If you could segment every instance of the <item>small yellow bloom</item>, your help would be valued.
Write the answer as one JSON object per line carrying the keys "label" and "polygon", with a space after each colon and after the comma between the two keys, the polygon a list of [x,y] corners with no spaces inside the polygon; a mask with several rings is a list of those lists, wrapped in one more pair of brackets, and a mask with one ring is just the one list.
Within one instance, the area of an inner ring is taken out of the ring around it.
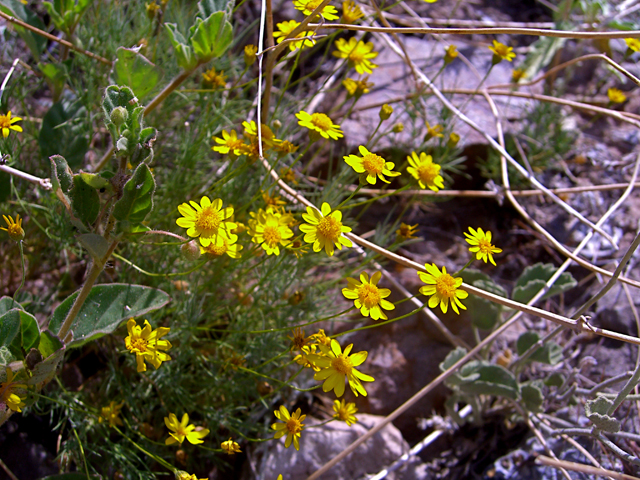
{"label": "small yellow bloom", "polygon": [[353,425],[357,422],[357,418],[355,416],[358,410],[353,402],[345,403],[344,399],[339,400],[334,400],[333,409],[335,413],[333,416],[335,419],[343,421],[349,426]]}
{"label": "small yellow bloom", "polygon": [[27,385],[15,381],[15,377],[11,368],[7,367],[5,368],[6,379],[4,382],[0,382],[0,404],[4,404],[11,410],[15,412],[22,412],[21,408],[27,405],[23,401],[26,397],[26,393]]}
{"label": "small yellow bloom", "polygon": [[526,77],[526,71],[523,69],[514,69],[512,72],[512,82],[515,83],[520,83],[518,82]]}
{"label": "small yellow bloom", "polygon": [[[273,33],[273,37],[277,39],[277,43],[280,43],[286,39],[294,29],[298,27],[300,23],[294,20],[284,21],[276,25],[278,31]],[[315,40],[309,38],[302,40],[289,42],[289,47],[291,51],[295,51],[297,49],[302,49],[305,47],[311,47],[315,44]],[[297,34],[295,38],[312,37],[315,33],[312,31],[304,31]]]}
{"label": "small yellow bloom", "polygon": [[211,89],[224,88],[226,87],[226,76],[224,76],[224,71],[217,72],[214,66],[210,69],[202,74],[203,80],[203,84]]}
{"label": "small yellow bloom", "polygon": [[357,40],[355,37],[351,37],[348,42],[344,38],[340,38],[335,41],[335,45],[337,50],[333,52],[333,55],[339,58],[344,58],[348,60],[350,66],[352,66],[356,69],[357,73],[362,74],[366,73],[371,74],[373,69],[379,66],[373,63],[369,59],[377,57],[378,53],[373,50],[374,46],[372,42],[365,43],[361,40]]}
{"label": "small yellow bloom", "polygon": [[401,238],[406,240],[414,238],[418,238],[415,236],[418,224],[413,225],[409,225],[401,222],[399,229],[395,232],[397,236]]}
{"label": "small yellow bloom", "polygon": [[493,60],[493,64],[497,64],[502,60],[506,60],[510,62],[517,56],[513,51],[513,47],[509,47],[493,39],[493,46],[487,47],[494,53]]}
{"label": "small yellow bloom", "polygon": [[287,226],[291,219],[291,215],[285,214],[281,214],[272,208],[267,208],[267,210],[259,209],[259,212],[250,212],[252,219],[249,223],[250,227],[250,233],[252,237],[252,242],[261,245],[268,255],[280,255],[280,246],[285,247],[290,243],[289,239],[293,237],[293,231]]}
{"label": "small yellow bloom", "polygon": [[12,217],[3,215],[4,220],[7,224],[7,228],[1,227],[0,226],[0,230],[6,231],[11,239],[18,242],[24,239],[25,233],[21,226],[22,224],[22,220],[19,214],[16,214],[16,220],[14,221]]}
{"label": "small yellow bloom", "polygon": [[146,365],[145,360],[151,364],[157,369],[163,361],[167,361],[172,360],[170,356],[163,351],[171,349],[171,343],[167,340],[162,340],[161,337],[169,333],[170,328],[160,327],[152,331],[151,326],[147,320],[144,320],[144,328],[137,325],[135,320],[132,318],[127,321],[127,329],[129,334],[125,339],[125,347],[132,353],[136,354],[137,372],[146,372]]}
{"label": "small yellow bloom", "polygon": [[629,50],[636,52],[640,51],[640,39],[636,38],[629,38],[625,39],[625,41]]}
{"label": "small yellow bloom", "polygon": [[306,223],[299,226],[299,229],[305,234],[304,241],[308,243],[312,243],[314,252],[318,252],[324,249],[329,256],[333,256],[335,247],[341,250],[343,246],[348,247],[353,247],[352,242],[343,235],[349,232],[353,229],[342,224],[342,212],[338,210],[332,212],[329,204],[324,202],[319,210],[310,206],[307,207],[307,213],[303,213],[302,216]]}
{"label": "small yellow bloom", "polygon": [[367,273],[361,273],[359,281],[351,277],[347,277],[348,287],[342,289],[342,293],[347,299],[354,300],[355,307],[359,309],[362,315],[366,317],[371,316],[372,320],[388,319],[383,310],[394,310],[396,305],[384,299],[390,296],[391,292],[389,289],[379,288],[377,285],[382,275],[379,271],[374,273],[370,280]]}
{"label": "small yellow bloom", "polygon": [[354,96],[358,98],[363,95],[370,92],[370,88],[374,86],[374,83],[367,82],[369,77],[370,76],[366,76],[359,80],[355,80],[348,78],[342,81],[342,84],[345,88],[350,96]]}
{"label": "small yellow bloom", "polygon": [[244,47],[244,58],[246,66],[248,67],[254,64],[257,58],[256,59],[257,50],[258,50],[256,45],[252,44],[249,44]]}
{"label": "small yellow bloom", "polygon": [[359,366],[366,360],[368,353],[363,351],[350,355],[353,344],[348,345],[343,352],[338,342],[333,338],[329,347],[322,345],[318,346],[322,351],[323,355],[311,354],[307,357],[321,370],[314,375],[315,380],[324,381],[323,386],[323,391],[327,392],[333,389],[337,397],[341,397],[344,393],[345,389],[345,380],[347,380],[351,389],[355,396],[362,395],[367,397],[367,393],[361,381],[374,382],[374,378],[357,370],[355,367]]}
{"label": "small yellow bloom", "polygon": [[330,117],[322,113],[317,113],[309,114],[303,110],[295,114],[299,120],[298,124],[310,130],[310,134],[314,133],[321,136],[326,139],[331,139],[336,140],[344,136],[342,131],[339,125],[333,123]]}
{"label": "small yellow bloom", "polygon": [[624,103],[626,100],[626,95],[620,90],[616,88],[609,88],[607,92],[608,97],[611,103]]}
{"label": "small yellow bloom", "polygon": [[469,250],[476,255],[476,260],[483,260],[486,264],[488,259],[495,267],[496,264],[493,258],[493,253],[500,253],[503,251],[491,244],[492,236],[491,232],[489,231],[484,232],[481,227],[476,230],[469,226],[469,233],[463,232],[466,238],[466,242],[473,246]]}
{"label": "small yellow bloom", "polygon": [[198,479],[195,474],[188,474],[187,472],[181,471],[176,471],[175,476],[176,476],[176,480],[208,480],[208,478]]}
{"label": "small yellow bloom", "polygon": [[449,45],[445,50],[444,62],[446,66],[447,65],[457,58],[459,54],[455,45]]}
{"label": "small yellow bloom", "polygon": [[442,132],[443,132],[444,128],[442,125],[437,124],[433,126],[430,125],[428,121],[425,121],[425,125],[427,129],[427,133],[425,136],[425,141],[427,141],[431,139],[432,138],[441,138],[444,136]]}
{"label": "small yellow bloom", "polygon": [[237,242],[237,235],[230,232],[237,227],[237,224],[228,220],[233,214],[234,210],[232,207],[222,208],[223,203],[221,199],[216,199],[212,202],[207,196],[202,196],[200,204],[193,201],[181,204],[178,208],[183,217],[177,219],[176,224],[183,228],[187,228],[187,235],[190,237],[198,237],[202,246],[206,247],[213,243],[220,246],[225,239],[231,243]]}
{"label": "small yellow bloom", "polygon": [[15,123],[22,120],[21,116],[12,118],[10,110],[6,115],[0,115],[0,129],[4,138],[7,138],[11,129],[17,132],[21,132],[23,131],[22,127],[14,124]]}
{"label": "small yellow bloom", "polygon": [[270,427],[275,431],[274,438],[278,439],[286,435],[285,448],[287,448],[293,443],[296,450],[299,450],[299,439],[304,428],[303,422],[307,415],[301,415],[301,410],[299,407],[293,415],[291,415],[285,406],[280,406],[279,410],[273,411],[276,418],[285,423],[275,423]]}
{"label": "small yellow bloom", "polygon": [[236,243],[232,243],[226,239],[222,238],[219,244],[214,243],[210,243],[207,247],[200,246],[200,254],[205,255],[212,258],[219,257],[225,254],[232,258],[236,259],[241,257],[241,251],[243,250],[243,246]]}
{"label": "small yellow bloom", "polygon": [[364,15],[359,6],[355,4],[354,0],[345,0],[342,4],[343,11],[342,14],[342,23],[349,24],[353,24],[359,19],[363,17]]}
{"label": "small yellow bloom", "polygon": [[428,303],[429,308],[436,308],[439,304],[443,313],[447,312],[450,301],[453,310],[459,315],[458,306],[466,311],[466,307],[462,304],[460,300],[468,297],[468,293],[459,288],[463,282],[462,278],[454,278],[446,272],[446,267],[442,266],[442,273],[435,264],[425,264],[426,273],[422,272],[417,272],[420,279],[427,284],[419,289],[420,293],[430,297]]}
{"label": "small yellow bloom", "polygon": [[412,155],[407,157],[410,166],[406,170],[417,180],[421,188],[428,188],[436,192],[440,189],[444,188],[443,178],[440,174],[441,166],[433,162],[432,157],[422,152],[418,158],[417,152],[412,152]]}
{"label": "small yellow bloom", "polygon": [[280,178],[287,183],[298,184],[295,171],[292,168],[284,167],[280,169]]}
{"label": "small yellow bloom", "polygon": [[239,139],[235,130],[231,130],[230,133],[223,129],[222,134],[222,138],[216,137],[212,137],[214,141],[219,145],[212,147],[212,150],[224,154],[229,154],[233,155],[238,156],[242,154],[242,149],[244,142],[240,139]]}
{"label": "small yellow bloom", "polygon": [[306,338],[304,330],[299,327],[297,327],[292,330],[292,336],[287,336],[291,341],[292,345],[291,347],[291,351],[301,351],[307,353],[309,352],[309,346],[313,338],[310,336]]}
{"label": "small yellow bloom", "polygon": [[383,104],[380,109],[379,114],[380,120],[383,121],[389,119],[393,112],[393,107],[387,104]]}
{"label": "small yellow bloom", "polygon": [[455,148],[457,145],[460,139],[460,137],[457,133],[454,132],[450,133],[449,138],[447,142],[447,146],[450,148]]}
{"label": "small yellow bloom", "polygon": [[353,168],[355,172],[360,174],[360,182],[363,184],[369,184],[374,185],[378,178],[387,184],[391,183],[385,178],[385,175],[391,177],[399,176],[401,172],[392,171],[395,165],[393,162],[386,162],[384,158],[376,154],[369,152],[366,147],[360,145],[359,150],[362,157],[355,155],[351,155],[343,157],[346,163]]}
{"label": "small yellow bloom", "polygon": [[124,401],[118,404],[115,403],[115,401],[111,401],[109,405],[101,408],[101,412],[98,419],[99,423],[105,422],[111,428],[115,426],[123,426],[123,422],[119,417],[120,411],[124,404]]}
{"label": "small yellow bloom", "polygon": [[278,142],[273,147],[280,156],[292,153],[294,153],[298,150],[299,146],[296,145],[287,140],[283,140]]}
{"label": "small yellow bloom", "polygon": [[145,6],[146,14],[149,20],[153,20],[158,14],[160,10],[160,5],[158,5],[155,1],[151,3],[145,3]]}
{"label": "small yellow bloom", "polygon": [[176,416],[174,413],[170,413],[168,417],[164,417],[165,424],[170,431],[170,437],[165,440],[165,445],[171,445],[177,443],[182,444],[185,438],[186,438],[188,442],[195,445],[203,443],[203,439],[209,432],[209,430],[205,428],[197,427],[193,424],[189,425],[189,416],[185,413],[179,423]]}
{"label": "small yellow bloom", "polygon": [[[302,11],[303,14],[309,16],[322,2],[322,0],[293,0],[294,6],[296,10]],[[324,19],[329,20],[335,20],[339,18],[337,14],[337,8],[331,5],[325,5],[321,11],[320,14]]]}
{"label": "small yellow bloom", "polygon": [[241,451],[240,447],[238,443],[229,438],[229,440],[224,442],[222,442],[221,447],[223,451],[230,455],[237,453],[240,453]]}

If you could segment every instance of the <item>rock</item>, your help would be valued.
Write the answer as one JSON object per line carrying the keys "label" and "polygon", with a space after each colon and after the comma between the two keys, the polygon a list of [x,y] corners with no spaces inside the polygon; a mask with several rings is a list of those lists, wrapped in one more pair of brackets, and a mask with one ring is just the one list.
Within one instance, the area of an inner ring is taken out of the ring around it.
{"label": "rock", "polygon": [[[258,478],[266,480],[275,480],[279,474],[283,474],[283,480],[304,480],[373,427],[383,421],[384,417],[365,414],[357,414],[358,422],[350,427],[343,422],[336,421],[317,428],[308,427],[321,422],[307,417],[305,423],[307,428],[303,431],[300,440],[300,451],[296,451],[292,446],[286,449],[282,440],[268,444],[268,450],[262,459],[258,470],[260,474]],[[356,480],[367,474],[375,474],[391,464],[410,449],[397,428],[389,423],[379,432],[331,469],[323,478],[334,480]],[[418,458],[413,457],[398,470],[389,474],[386,478],[390,480],[416,480],[425,478],[426,467]]]}

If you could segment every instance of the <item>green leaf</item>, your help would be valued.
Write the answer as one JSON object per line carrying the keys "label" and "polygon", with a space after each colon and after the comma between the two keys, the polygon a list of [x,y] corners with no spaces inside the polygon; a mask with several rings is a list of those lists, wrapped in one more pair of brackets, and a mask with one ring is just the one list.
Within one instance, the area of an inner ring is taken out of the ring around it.
{"label": "green leaf", "polygon": [[564,375],[558,372],[554,372],[545,379],[544,382],[545,385],[551,387],[559,387],[563,385],[565,380],[565,379]]}
{"label": "green leaf", "polygon": [[89,253],[93,258],[100,262],[104,260],[109,248],[109,245],[106,239],[100,235],[96,234],[83,234],[78,237],[78,240],[82,245]]}
{"label": "green leaf", "polygon": [[42,156],[46,158],[56,155],[62,155],[72,168],[79,168],[83,163],[89,144],[85,123],[89,121],[86,109],[78,101],[74,102],[62,101],[54,104],[44,116],[38,140]]}
{"label": "green leaf", "polygon": [[[472,323],[475,327],[485,330],[491,330],[501,321],[503,308],[502,306],[476,296],[470,295],[465,301],[468,313],[471,317]],[[500,296],[507,297],[507,292],[501,287],[493,282],[491,278],[478,270],[472,269],[467,269],[460,274],[464,282]]]}
{"label": "green leaf", "polygon": [[123,47],[119,47],[116,52],[117,57],[114,66],[114,76],[117,84],[129,86],[137,97],[141,99],[151,92],[158,83],[161,77],[160,69],[135,49],[128,49]]}
{"label": "green leaf", "polygon": [[527,384],[522,385],[520,390],[522,399],[526,408],[532,412],[539,412],[544,401],[544,397],[541,389],[536,383],[532,382]]}
{"label": "green leaf", "polygon": [[78,174],[84,181],[88,185],[97,190],[109,188],[110,186],[109,181],[99,174],[85,173],[83,172]]}
{"label": "green leaf", "polygon": [[[562,360],[562,349],[557,343],[550,341],[536,350],[527,360],[527,362],[536,361],[550,365],[554,365]],[[518,355],[522,355],[540,340],[538,333],[531,331],[527,331],[520,335],[516,344],[516,348]]]}
{"label": "green leaf", "polygon": [[48,85],[51,90],[54,103],[58,101],[65,87],[68,77],[68,71],[67,66],[63,63],[54,64],[52,63],[45,64],[39,63],[38,67],[43,75]]}
{"label": "green leaf", "polygon": [[[0,0],[0,10],[4,13],[15,17],[32,26],[44,31],[48,30],[37,14],[30,9],[19,0]],[[40,55],[47,44],[47,40],[39,35],[23,27],[14,24],[12,27],[22,39],[30,50],[36,61],[39,61]]]}
{"label": "green leaf", "polygon": [[443,372],[450,368],[467,354],[467,350],[462,347],[457,347],[457,348],[449,352],[442,363],[439,364],[440,371]]}
{"label": "green leaf", "polygon": [[[138,285],[116,284],[94,286],[72,325],[74,339],[66,346],[70,347],[78,347],[89,341],[114,331],[123,320],[133,317],[137,317],[149,312],[161,308],[170,301],[170,297],[163,291]],[[54,334],[58,333],[77,295],[77,291],[69,297],[56,308],[50,320],[49,328]]]}
{"label": "green leaf", "polygon": [[38,323],[35,317],[28,313],[18,308],[14,308],[0,316],[0,346],[6,346],[15,357],[19,358],[23,358],[24,352],[28,352],[32,348],[37,347],[40,339],[40,331]]}
{"label": "green leaf", "polygon": [[57,155],[50,156],[51,168],[51,180],[54,190],[60,188],[63,193],[67,194],[73,185],[73,172],[69,167],[64,157]]}
{"label": "green leaf", "polygon": [[17,302],[13,302],[15,301],[10,297],[6,296],[2,296],[1,298],[0,296],[0,316],[11,310],[15,308],[22,309],[23,311],[23,307]]}
{"label": "green leaf", "polygon": [[216,12],[204,20],[196,19],[196,27],[194,32],[190,39],[190,43],[196,56],[201,63],[207,62],[214,58],[218,57],[224,53],[231,43],[233,39],[233,29],[230,23],[226,20],[226,16],[224,12]]}
{"label": "green leaf", "polygon": [[193,48],[187,44],[187,41],[184,37],[178,30],[176,24],[165,23],[165,26],[169,34],[170,40],[174,48],[178,65],[185,71],[191,70],[196,67],[198,60],[194,55]]}
{"label": "green leaf", "polygon": [[52,355],[54,353],[64,347],[64,343],[56,336],[52,334],[49,330],[44,330],[40,337],[40,342],[37,348],[45,359]]}
{"label": "green leaf", "polygon": [[[521,303],[528,303],[544,286],[557,270],[552,264],[547,264],[537,263],[537,264],[527,267],[517,281],[513,291],[512,298]],[[575,287],[578,284],[571,274],[565,272],[559,277],[551,288],[542,298],[548,298]]]}
{"label": "green leaf", "polygon": [[[0,346],[0,365],[5,366],[14,361],[16,357],[14,357],[6,346]],[[0,369],[1,372],[4,369]]]}
{"label": "green leaf", "polygon": [[472,380],[459,385],[459,389],[465,393],[477,395],[481,394],[502,396],[513,399],[517,399],[519,391],[518,385],[514,375],[503,367],[496,365],[492,365],[482,364],[475,372],[478,376]]}
{"label": "green leaf", "polygon": [[620,422],[614,418],[608,415],[608,411],[613,405],[613,401],[610,400],[603,396],[597,396],[595,400],[590,400],[585,403],[585,413],[588,419],[598,428],[606,432],[615,433],[620,430]]}
{"label": "green leaf", "polygon": [[69,194],[70,199],[73,212],[85,225],[90,226],[96,221],[100,210],[100,199],[96,189],[87,184],[80,175],[73,176],[73,187]]}
{"label": "green leaf", "polygon": [[118,221],[126,221],[134,224],[142,222],[153,207],[153,195],[155,188],[155,182],[152,174],[149,168],[145,163],[141,163],[136,169],[131,179],[125,184],[122,198],[115,203],[113,214]]}
{"label": "green leaf", "polygon": [[33,369],[31,378],[27,381],[27,385],[37,385],[52,380],[57,373],[57,369],[64,357],[66,349],[63,345],[63,347],[54,352],[41,362],[37,363]]}
{"label": "green leaf", "polygon": [[120,87],[112,85],[106,89],[102,104],[106,119],[110,119],[112,111],[117,107],[121,107],[126,108],[130,114],[138,104],[137,100],[132,90],[128,87]]}
{"label": "green leaf", "polygon": [[22,354],[20,351],[18,355],[11,349],[11,345],[18,339],[20,339],[20,332],[21,326],[20,317],[15,310],[11,310],[0,316],[0,345],[7,348],[17,357],[22,358]]}
{"label": "green leaf", "polygon": [[235,0],[200,0],[198,4],[199,13],[202,18],[205,19],[215,13],[220,11],[225,12],[226,19],[230,18],[232,13],[235,6]]}

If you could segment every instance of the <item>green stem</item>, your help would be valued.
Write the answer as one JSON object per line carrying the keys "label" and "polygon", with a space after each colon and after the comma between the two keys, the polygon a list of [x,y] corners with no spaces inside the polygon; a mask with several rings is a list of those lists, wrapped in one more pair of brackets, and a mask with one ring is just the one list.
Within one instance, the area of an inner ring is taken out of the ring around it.
{"label": "green stem", "polygon": [[475,259],[472,255],[472,257],[461,269],[451,275],[454,277],[461,274],[464,270],[472,264]]}

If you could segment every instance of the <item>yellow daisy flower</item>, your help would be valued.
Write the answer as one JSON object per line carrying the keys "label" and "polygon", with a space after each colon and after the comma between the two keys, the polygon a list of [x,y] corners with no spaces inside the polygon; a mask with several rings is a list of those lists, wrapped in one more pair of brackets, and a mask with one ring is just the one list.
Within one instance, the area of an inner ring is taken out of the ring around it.
{"label": "yellow daisy flower", "polygon": [[513,47],[509,47],[493,39],[493,46],[488,46],[489,50],[493,52],[493,63],[496,64],[502,60],[506,60],[510,62],[517,56],[513,51]]}
{"label": "yellow daisy flower", "polygon": [[[285,21],[285,22],[278,23],[276,26],[278,30],[273,33],[274,40],[276,38],[278,44],[287,39],[291,32],[301,24],[294,20]],[[315,45],[316,41],[310,38],[307,38],[303,40],[289,42],[289,49],[292,51],[306,47],[311,47]],[[304,31],[297,34],[295,38],[311,37],[315,35],[313,31]]]}
{"label": "yellow daisy flower", "polygon": [[355,416],[358,410],[353,402],[345,403],[344,399],[339,400],[334,400],[333,407],[334,413],[333,418],[343,421],[349,426],[353,425],[357,422],[357,418]]}
{"label": "yellow daisy flower", "polygon": [[380,288],[376,287],[382,275],[381,272],[374,273],[370,281],[367,273],[363,272],[360,276],[360,281],[350,277],[347,278],[348,283],[348,287],[342,289],[342,293],[347,299],[354,300],[355,307],[359,309],[362,315],[366,317],[370,316],[374,320],[382,319],[385,320],[388,318],[382,309],[387,310],[394,310],[396,305],[384,299],[392,294],[389,289]]}
{"label": "yellow daisy flower", "polygon": [[419,289],[420,293],[427,296],[431,295],[428,302],[429,308],[434,308],[439,304],[443,313],[447,313],[449,301],[454,311],[459,314],[458,306],[466,311],[466,307],[459,300],[469,297],[467,292],[459,289],[460,285],[464,282],[462,278],[454,278],[446,272],[446,267],[442,266],[442,273],[435,264],[425,264],[426,273],[422,272],[417,272],[420,279],[427,284]]}
{"label": "yellow daisy flower", "polygon": [[319,346],[324,355],[316,355],[312,354],[307,357],[321,370],[314,375],[315,380],[324,381],[323,386],[323,391],[327,392],[333,389],[337,397],[341,397],[345,389],[345,379],[347,380],[351,389],[355,396],[361,395],[366,396],[368,395],[361,382],[363,381],[372,382],[374,378],[359,371],[355,368],[360,365],[366,360],[368,353],[363,351],[350,355],[353,344],[348,345],[343,352],[338,342],[333,338],[329,347],[322,345]]}
{"label": "yellow daisy flower", "polygon": [[627,45],[628,49],[633,50],[631,51],[636,52],[640,51],[640,39],[636,38],[628,38],[624,40]]}
{"label": "yellow daisy flower", "polygon": [[520,83],[518,82],[526,77],[526,71],[523,69],[514,69],[512,72],[512,82],[515,83]]}
{"label": "yellow daisy flower", "polygon": [[627,98],[625,94],[620,90],[616,88],[609,88],[607,92],[608,97],[611,103],[623,103],[625,102]]}
{"label": "yellow daisy flower", "polygon": [[362,157],[355,155],[351,155],[343,157],[346,163],[353,168],[355,172],[360,174],[360,183],[363,184],[367,183],[373,185],[376,183],[377,178],[388,184],[391,183],[385,177],[385,175],[391,177],[399,176],[400,172],[391,171],[395,165],[393,162],[386,162],[384,158],[376,154],[369,152],[366,147],[360,145],[359,150]]}
{"label": "yellow daisy flower", "polygon": [[202,246],[206,247],[213,243],[217,245],[221,245],[224,238],[231,243],[237,242],[237,235],[230,232],[237,227],[236,223],[227,220],[233,215],[234,210],[232,207],[222,208],[223,203],[221,199],[216,199],[212,202],[207,196],[202,196],[200,204],[193,201],[181,204],[177,209],[184,216],[176,220],[177,225],[187,229],[187,235],[191,237],[198,237]]}
{"label": "yellow daisy flower", "polygon": [[443,178],[440,174],[441,166],[433,162],[432,157],[422,152],[418,158],[417,152],[412,152],[412,155],[407,157],[410,166],[406,170],[417,180],[421,188],[428,188],[436,192],[440,189],[444,188]]}
{"label": "yellow daisy flower", "polygon": [[176,475],[177,480],[208,480],[208,478],[198,479],[195,474],[190,474],[186,472],[182,471],[178,471],[177,470]]}
{"label": "yellow daisy flower", "polygon": [[299,439],[304,428],[303,422],[307,415],[301,415],[301,409],[299,408],[291,416],[286,407],[280,406],[279,410],[273,411],[276,418],[285,423],[275,423],[270,427],[275,431],[274,438],[278,439],[286,435],[285,448],[288,448],[291,444],[293,442],[295,449],[299,451]]}
{"label": "yellow daisy flower", "polygon": [[223,138],[217,137],[213,137],[213,140],[219,145],[212,147],[212,150],[224,154],[231,154],[237,156],[242,155],[242,148],[244,144],[243,140],[238,138],[237,134],[235,130],[231,130],[231,132],[227,132],[225,129],[221,133]]}
{"label": "yellow daisy flower", "polygon": [[6,231],[11,239],[17,242],[23,240],[25,236],[25,232],[22,228],[22,220],[19,214],[16,214],[16,220],[14,221],[12,217],[3,215],[4,220],[7,224],[7,228],[1,226],[0,229]]}
{"label": "yellow daisy flower", "polygon": [[323,137],[326,139],[331,139],[336,140],[344,136],[342,131],[339,125],[333,123],[330,117],[322,113],[316,113],[310,114],[304,111],[301,111],[295,114],[299,120],[298,124],[310,130],[310,135],[315,134]]}
{"label": "yellow daisy flower", "polygon": [[170,431],[170,437],[165,440],[165,445],[171,445],[177,443],[181,445],[186,438],[188,442],[195,445],[203,443],[203,438],[209,433],[209,429],[197,427],[193,424],[189,425],[189,416],[185,413],[179,423],[175,413],[170,413],[168,417],[164,417],[165,424]]}
{"label": "yellow daisy flower", "polygon": [[341,250],[343,246],[348,247],[352,247],[353,243],[342,234],[351,232],[352,228],[342,225],[342,212],[338,210],[332,212],[329,204],[324,202],[321,207],[320,211],[312,207],[307,207],[307,213],[303,213],[302,216],[306,223],[299,226],[300,230],[305,234],[304,241],[308,243],[312,243],[314,252],[318,252],[324,249],[329,256],[333,256],[335,247]]}
{"label": "yellow daisy flower", "polygon": [[441,138],[443,137],[443,133],[444,127],[441,125],[437,124],[433,126],[430,125],[428,121],[425,121],[425,125],[427,129],[427,133],[425,136],[425,141],[427,141],[431,139],[432,138]]}
{"label": "yellow daisy flower", "polygon": [[145,360],[158,369],[162,362],[171,360],[170,356],[163,351],[171,349],[171,343],[167,340],[161,340],[161,337],[169,333],[170,328],[164,327],[159,327],[152,331],[151,326],[147,320],[144,320],[144,328],[137,325],[135,319],[132,318],[127,321],[127,329],[129,334],[125,339],[125,347],[132,353],[136,353],[137,372],[146,372],[146,365]]}
{"label": "yellow daisy flower", "polygon": [[306,337],[304,330],[299,327],[297,327],[292,330],[292,336],[287,336],[291,341],[292,345],[291,347],[291,351],[302,351],[308,353],[309,351],[309,346],[313,340],[312,336]]}
{"label": "yellow daisy flower", "polygon": [[26,398],[25,392],[27,388],[27,384],[17,383],[14,374],[11,368],[6,367],[5,371],[6,375],[6,379],[4,382],[0,382],[0,404],[3,403],[11,410],[15,412],[22,412],[22,407],[26,406],[23,400]]}
{"label": "yellow daisy flower", "polygon": [[323,329],[319,329],[318,333],[311,335],[311,336],[315,341],[318,345],[323,345],[329,347],[331,343],[331,338],[326,335]]}
{"label": "yellow daisy flower", "polygon": [[397,236],[405,240],[416,238],[415,234],[418,226],[418,224],[413,225],[409,225],[402,222],[399,228],[395,232]]}
{"label": "yellow daisy flower", "polygon": [[469,250],[474,253],[476,253],[476,260],[482,260],[487,264],[487,259],[495,266],[497,266],[493,258],[493,253],[500,253],[503,251],[491,244],[492,236],[491,232],[489,231],[484,232],[480,227],[476,230],[469,226],[469,233],[463,232],[466,238],[466,242],[473,246]]}
{"label": "yellow daisy flower", "polygon": [[221,443],[221,447],[223,451],[230,455],[237,453],[241,453],[241,451],[240,447],[238,443],[229,438],[229,440]]}
{"label": "yellow daisy flower", "polygon": [[119,417],[120,411],[124,404],[124,401],[118,404],[115,403],[115,401],[111,401],[109,405],[101,408],[101,412],[98,419],[98,422],[101,423],[105,422],[111,428],[117,426],[123,426],[123,422]]}
{"label": "yellow daisy flower", "polygon": [[361,40],[357,40],[355,37],[351,37],[348,41],[343,38],[337,39],[335,43],[337,50],[333,52],[333,55],[339,58],[344,58],[348,60],[350,66],[354,67],[358,74],[362,74],[366,73],[371,74],[373,69],[379,67],[368,59],[374,58],[378,56],[378,52],[373,51],[374,46],[372,42],[365,43]]}
{"label": "yellow daisy flower", "polygon": [[4,138],[7,138],[11,129],[17,132],[21,132],[23,131],[22,127],[18,125],[13,124],[23,119],[20,117],[11,117],[11,111],[7,111],[9,112],[5,115],[0,115],[0,129]]}
{"label": "yellow daisy flower", "polygon": [[282,140],[275,144],[274,148],[280,156],[296,152],[298,149],[300,147],[287,140]]}
{"label": "yellow daisy flower", "polygon": [[203,84],[211,89],[224,88],[226,87],[226,76],[224,75],[224,71],[217,72],[214,66],[210,69],[202,74],[203,80]]}
{"label": "yellow daisy flower", "polygon": [[[294,7],[305,15],[310,15],[322,2],[322,0],[293,0]],[[339,18],[337,14],[337,8],[331,5],[325,5],[320,13],[320,14],[324,19],[329,20],[335,20]]]}
{"label": "yellow daisy flower", "polygon": [[200,253],[208,256],[212,258],[219,257],[225,254],[232,258],[236,259],[241,257],[241,251],[243,250],[243,246],[236,243],[232,243],[222,237],[219,244],[214,243],[210,243],[207,247],[200,246]]}
{"label": "yellow daisy flower", "polygon": [[272,208],[268,208],[266,211],[260,208],[258,212],[249,212],[253,219],[250,223],[250,233],[252,237],[252,242],[261,245],[268,255],[280,255],[280,246],[286,247],[291,242],[287,239],[293,238],[293,233],[288,226],[291,216],[289,215],[283,215],[277,212]]}
{"label": "yellow daisy flower", "polygon": [[342,14],[342,23],[349,24],[353,24],[359,19],[363,17],[364,15],[359,6],[352,0],[345,0],[342,4],[343,11]]}
{"label": "yellow daisy flower", "polygon": [[359,80],[355,80],[348,78],[342,81],[342,84],[345,88],[350,96],[354,96],[358,98],[363,95],[370,92],[370,88],[374,86],[374,83],[368,82],[369,76],[365,76]]}

